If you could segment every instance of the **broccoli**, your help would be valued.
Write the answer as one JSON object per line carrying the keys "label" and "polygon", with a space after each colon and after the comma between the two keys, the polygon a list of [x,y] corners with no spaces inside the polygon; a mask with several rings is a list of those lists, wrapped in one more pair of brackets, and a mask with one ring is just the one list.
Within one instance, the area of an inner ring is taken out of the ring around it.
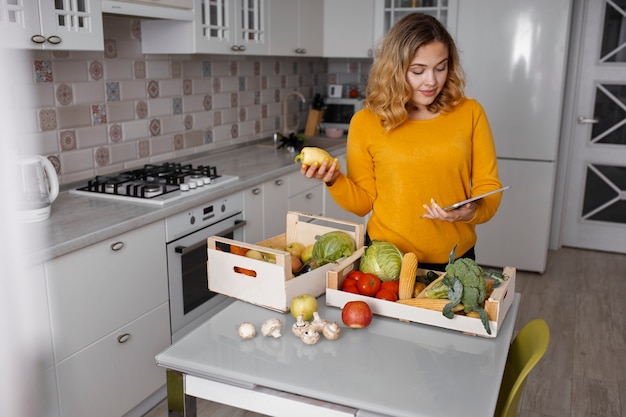
{"label": "broccoli", "polygon": [[445,281],[449,289],[449,299],[452,301],[444,308],[443,313],[448,319],[453,317],[452,308],[459,304],[459,301],[463,303],[465,313],[476,311],[479,315],[482,323],[488,334],[491,334],[489,323],[486,311],[481,306],[486,296],[486,286],[483,271],[474,261],[468,258],[461,258],[446,264],[446,276],[442,282]]}

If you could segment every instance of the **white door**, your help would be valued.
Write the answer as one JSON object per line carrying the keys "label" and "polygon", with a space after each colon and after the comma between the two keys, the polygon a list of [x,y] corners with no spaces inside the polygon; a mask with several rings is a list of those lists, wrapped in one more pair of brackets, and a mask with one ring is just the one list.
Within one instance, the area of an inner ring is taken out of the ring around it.
{"label": "white door", "polygon": [[562,231],[562,245],[626,253],[626,0],[588,0],[585,7],[579,70],[573,120],[576,125],[571,130],[567,185],[565,190]]}

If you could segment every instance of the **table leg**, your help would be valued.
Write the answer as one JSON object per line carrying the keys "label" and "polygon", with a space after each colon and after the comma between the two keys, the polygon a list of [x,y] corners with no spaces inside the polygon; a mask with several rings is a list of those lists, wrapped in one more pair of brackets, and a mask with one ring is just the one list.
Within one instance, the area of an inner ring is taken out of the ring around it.
{"label": "table leg", "polygon": [[185,394],[184,389],[184,375],[178,371],[167,370],[166,373],[168,410],[168,417],[197,417],[196,398]]}

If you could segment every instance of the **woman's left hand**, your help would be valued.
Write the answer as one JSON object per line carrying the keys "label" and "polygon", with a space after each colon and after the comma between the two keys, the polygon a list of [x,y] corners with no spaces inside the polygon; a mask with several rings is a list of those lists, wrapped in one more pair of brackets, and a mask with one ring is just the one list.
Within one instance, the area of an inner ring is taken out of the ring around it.
{"label": "woman's left hand", "polygon": [[435,199],[431,199],[430,205],[424,204],[423,206],[426,211],[426,213],[422,215],[422,218],[452,222],[462,221],[463,222],[471,220],[474,216],[476,211],[476,205],[474,202],[468,203],[454,210],[446,211],[436,203]]}

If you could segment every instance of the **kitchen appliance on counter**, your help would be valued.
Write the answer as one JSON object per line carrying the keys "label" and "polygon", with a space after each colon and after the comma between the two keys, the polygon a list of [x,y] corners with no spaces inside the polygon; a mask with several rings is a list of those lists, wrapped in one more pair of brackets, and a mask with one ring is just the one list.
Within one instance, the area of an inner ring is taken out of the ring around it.
{"label": "kitchen appliance on counter", "polygon": [[51,203],[57,198],[59,191],[59,186],[57,174],[52,164],[47,158],[38,155],[20,156],[17,161],[19,184],[17,188],[19,193],[18,198],[18,216],[22,221],[31,223],[45,220],[49,218],[51,209]]}
{"label": "kitchen appliance on counter", "polygon": [[148,164],[144,167],[106,176],[98,176],[88,181],[85,186],[70,190],[70,194],[75,194],[136,202],[162,206],[167,203],[202,193],[208,192],[218,186],[238,180],[238,176],[218,174],[215,166],[205,165],[196,165],[168,162],[160,164]]}
{"label": "kitchen appliance on counter", "polygon": [[323,129],[330,128],[337,128],[347,131],[352,117],[357,111],[363,108],[363,100],[358,98],[336,98],[330,97],[325,100],[325,108],[323,109],[323,113],[321,126]]}

